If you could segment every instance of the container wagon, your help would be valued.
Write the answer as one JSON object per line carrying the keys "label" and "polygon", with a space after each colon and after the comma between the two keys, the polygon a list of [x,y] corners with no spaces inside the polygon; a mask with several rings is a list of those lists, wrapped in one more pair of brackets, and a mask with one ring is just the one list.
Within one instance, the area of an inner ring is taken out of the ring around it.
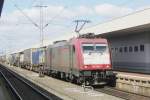
{"label": "container wagon", "polygon": [[31,70],[38,71],[40,67],[40,66],[44,66],[45,62],[45,48],[47,47],[42,47],[38,48],[32,48],[24,50],[20,57],[20,60],[23,60],[21,62],[24,64],[22,65],[23,67]]}
{"label": "container wagon", "polygon": [[14,65],[18,67],[21,66],[19,64],[20,56],[20,52],[16,53],[15,54],[15,58]]}
{"label": "container wagon", "polygon": [[24,59],[22,67],[28,69],[30,69],[32,66],[31,67],[32,63],[32,52],[33,48],[30,48],[23,51],[24,56],[23,57],[23,61]]}
{"label": "container wagon", "polygon": [[23,67],[24,65],[24,53],[23,52],[19,52],[18,62],[19,61],[18,67]]}
{"label": "container wagon", "polygon": [[46,54],[45,56],[46,51],[46,47],[39,47],[41,48],[37,48],[33,50],[32,51],[32,59],[31,57],[32,61],[32,69],[35,71],[40,71],[38,70],[42,67],[45,68],[42,66],[45,66],[45,58]]}

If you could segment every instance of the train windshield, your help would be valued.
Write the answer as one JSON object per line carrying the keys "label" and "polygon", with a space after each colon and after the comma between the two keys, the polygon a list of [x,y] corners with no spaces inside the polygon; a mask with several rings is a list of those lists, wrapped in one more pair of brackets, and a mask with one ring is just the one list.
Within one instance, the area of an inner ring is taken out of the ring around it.
{"label": "train windshield", "polygon": [[108,47],[107,44],[83,44],[82,46],[83,52],[86,52],[84,53],[89,52],[102,52],[100,53],[105,52],[106,52]]}
{"label": "train windshield", "polygon": [[108,47],[107,46],[106,44],[96,44],[95,47],[95,51],[98,52],[106,52]]}
{"label": "train windshield", "polygon": [[94,45],[92,44],[83,44],[82,49],[83,47],[83,52],[94,51]]}

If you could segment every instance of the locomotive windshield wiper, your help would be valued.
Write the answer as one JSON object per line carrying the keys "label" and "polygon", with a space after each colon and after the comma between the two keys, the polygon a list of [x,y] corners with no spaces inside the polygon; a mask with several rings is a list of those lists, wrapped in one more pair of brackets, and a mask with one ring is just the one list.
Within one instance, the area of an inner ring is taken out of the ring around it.
{"label": "locomotive windshield wiper", "polygon": [[92,51],[89,51],[87,52],[89,56],[90,55],[94,52]]}

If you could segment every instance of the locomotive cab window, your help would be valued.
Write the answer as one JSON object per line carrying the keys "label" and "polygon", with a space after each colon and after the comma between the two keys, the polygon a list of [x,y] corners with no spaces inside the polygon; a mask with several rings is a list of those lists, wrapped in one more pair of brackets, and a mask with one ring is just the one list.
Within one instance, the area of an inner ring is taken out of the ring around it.
{"label": "locomotive cab window", "polygon": [[94,50],[94,45],[92,44],[82,44],[83,52],[95,51]]}
{"label": "locomotive cab window", "polygon": [[105,52],[107,49],[107,45],[105,44],[95,44],[95,50],[98,52]]}
{"label": "locomotive cab window", "polygon": [[109,49],[106,49],[109,47],[105,44],[82,44],[83,53],[84,52],[105,52]]}

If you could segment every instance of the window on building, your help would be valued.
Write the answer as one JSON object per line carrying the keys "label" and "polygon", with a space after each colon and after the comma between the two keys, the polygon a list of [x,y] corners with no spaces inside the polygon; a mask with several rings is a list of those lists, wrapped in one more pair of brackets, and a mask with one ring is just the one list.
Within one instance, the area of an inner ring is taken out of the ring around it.
{"label": "window on building", "polygon": [[135,46],[134,48],[134,52],[138,52],[138,46]]}
{"label": "window on building", "polygon": [[124,52],[127,52],[127,47],[124,47]]}
{"label": "window on building", "polygon": [[129,47],[129,52],[132,52],[133,50],[132,46]]}
{"label": "window on building", "polygon": [[122,47],[120,47],[119,50],[120,53],[122,53]]}
{"label": "window on building", "polygon": [[112,53],[114,50],[114,48],[111,48]]}
{"label": "window on building", "polygon": [[140,51],[142,51],[143,53],[144,49],[144,45],[140,45]]}
{"label": "window on building", "polygon": [[118,50],[118,48],[115,48],[115,52],[119,51]]}

